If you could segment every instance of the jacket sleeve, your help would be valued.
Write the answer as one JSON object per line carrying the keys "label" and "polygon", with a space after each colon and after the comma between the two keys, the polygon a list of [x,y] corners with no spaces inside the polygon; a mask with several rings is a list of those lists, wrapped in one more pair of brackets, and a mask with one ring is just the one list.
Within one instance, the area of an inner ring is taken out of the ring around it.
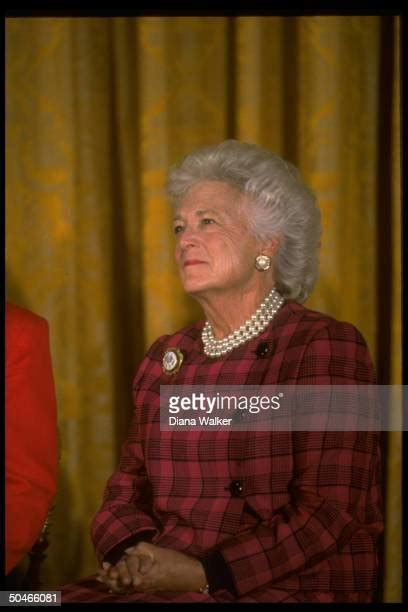
{"label": "jacket sleeve", "polygon": [[[106,485],[102,506],[94,518],[91,527],[91,535],[99,562],[104,560],[114,563],[118,561],[126,548],[135,544],[141,540],[149,540],[159,532],[151,512],[152,505],[151,490],[145,467],[142,441],[138,421],[137,405],[135,409],[128,436],[122,447],[120,462],[117,471],[111,476]],[[138,369],[134,382],[134,388],[139,385],[149,363],[151,351],[163,338],[159,338],[152,346]]]}
{"label": "jacket sleeve", "polygon": [[150,511],[151,507],[150,486],[145,472],[142,446],[138,434],[138,427],[134,416],[127,440],[122,447],[122,453],[118,469],[110,478],[105,489],[103,503],[92,524],[91,533],[98,559],[116,563],[122,555],[123,551],[129,546],[133,545],[140,539],[149,539],[158,531]]}
{"label": "jacket sleeve", "polygon": [[[208,554],[203,560],[205,568],[211,568],[213,562],[220,576],[222,560],[233,580],[235,593],[242,596],[256,589],[286,581],[293,588],[302,588],[302,575],[310,572],[310,568],[323,561],[331,565],[330,557],[339,552],[348,544],[353,534],[359,531],[359,540],[371,560],[373,556],[373,539],[382,529],[380,489],[378,481],[380,465],[379,436],[377,432],[325,431],[292,431],[293,477],[290,487],[290,502],[275,510],[268,521],[261,522],[253,530],[225,541],[220,548]],[[317,332],[306,346],[298,371],[297,384],[375,384],[375,376],[365,341],[352,325],[334,322]],[[353,564],[351,555],[342,555],[345,582],[343,588],[353,590]],[[369,567],[367,581],[373,580]]]}
{"label": "jacket sleeve", "polygon": [[22,311],[16,316],[8,308],[6,316],[6,512],[6,574],[11,571],[31,548],[39,535],[56,492],[58,463],[57,454],[57,428],[56,401],[49,345],[48,325],[45,320],[27,311]]}

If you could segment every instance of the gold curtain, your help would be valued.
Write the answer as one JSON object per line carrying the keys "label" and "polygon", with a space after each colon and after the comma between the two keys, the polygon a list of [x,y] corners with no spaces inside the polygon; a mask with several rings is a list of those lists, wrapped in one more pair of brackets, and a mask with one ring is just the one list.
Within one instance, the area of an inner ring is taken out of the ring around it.
{"label": "gold curtain", "polygon": [[[173,260],[169,209],[164,190],[167,168],[196,147],[233,137],[261,144],[295,163],[318,196],[323,216],[323,227],[320,280],[308,306],[356,324],[368,341],[382,384],[401,384],[401,325],[399,95],[399,17],[387,16],[260,17],[7,18],[6,28],[6,298],[48,318],[58,401],[61,456],[59,484],[51,531],[51,546],[43,570],[46,587],[54,587],[94,572],[97,566],[89,535],[89,523],[100,505],[104,486],[115,467],[130,418],[132,376],[147,347],[158,335],[171,332],[200,317],[199,308],[182,292]],[[400,520],[401,516],[401,436],[396,432],[387,448],[386,473],[385,601],[398,601],[401,596]],[[382,249],[385,231],[390,249]]]}

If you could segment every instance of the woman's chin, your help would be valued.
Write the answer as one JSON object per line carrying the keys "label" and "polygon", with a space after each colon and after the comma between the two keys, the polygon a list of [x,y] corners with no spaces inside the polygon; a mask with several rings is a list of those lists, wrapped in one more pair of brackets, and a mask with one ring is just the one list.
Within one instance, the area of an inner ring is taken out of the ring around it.
{"label": "woman's chin", "polygon": [[186,293],[190,295],[190,296],[194,296],[202,293],[209,289],[208,282],[195,280],[196,281],[186,281],[183,283],[183,287]]}

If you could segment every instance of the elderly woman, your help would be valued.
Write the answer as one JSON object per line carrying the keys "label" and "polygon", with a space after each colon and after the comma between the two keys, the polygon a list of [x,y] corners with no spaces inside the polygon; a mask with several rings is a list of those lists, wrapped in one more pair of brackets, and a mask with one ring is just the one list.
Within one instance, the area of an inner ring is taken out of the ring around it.
{"label": "elderly woman", "polygon": [[377,539],[383,528],[380,486],[380,459],[378,434],[362,432],[237,431],[223,432],[162,431],[160,427],[160,385],[260,385],[291,384],[309,385],[372,384],[376,380],[366,343],[357,328],[301,306],[310,294],[317,278],[320,217],[314,197],[291,164],[255,145],[230,140],[194,152],[169,174],[169,196],[173,203],[177,261],[183,287],[202,307],[206,320],[153,342],[134,379],[134,416],[118,469],[107,482],[103,504],[93,521],[92,537],[102,568],[97,576],[63,588],[63,601],[154,602],[371,602],[377,585]]}

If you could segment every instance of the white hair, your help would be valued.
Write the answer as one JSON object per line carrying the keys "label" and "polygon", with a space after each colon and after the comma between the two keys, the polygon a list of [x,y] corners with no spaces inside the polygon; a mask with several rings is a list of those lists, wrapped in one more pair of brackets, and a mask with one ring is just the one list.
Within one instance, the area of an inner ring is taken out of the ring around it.
{"label": "white hair", "polygon": [[318,254],[321,230],[320,215],[315,196],[303,182],[299,173],[295,166],[276,155],[258,146],[230,139],[217,145],[201,148],[186,156],[179,165],[171,168],[169,172],[167,187],[170,200],[176,205],[193,185],[202,181],[220,181],[230,184],[241,193],[250,197],[250,209],[247,216],[250,230],[258,240],[270,240],[278,236],[280,242],[279,250],[273,258],[273,270],[277,289],[285,298],[303,302],[311,294],[318,275]]}

